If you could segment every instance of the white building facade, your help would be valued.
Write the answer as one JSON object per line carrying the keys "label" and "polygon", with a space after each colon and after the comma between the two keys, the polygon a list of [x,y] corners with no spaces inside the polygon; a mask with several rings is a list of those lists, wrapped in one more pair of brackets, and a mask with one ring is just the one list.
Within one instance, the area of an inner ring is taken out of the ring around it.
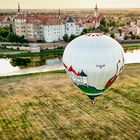
{"label": "white building facade", "polygon": [[42,17],[42,19],[38,18],[34,15],[25,15],[27,16],[21,15],[20,14],[15,17],[15,26],[14,24],[15,29],[15,33],[20,36],[25,36],[26,39],[30,41],[36,41],[41,40],[47,42],[55,42],[63,40],[63,36],[66,34],[70,37],[71,35],[75,35],[77,36],[81,34],[81,33],[85,27],[84,25],[77,23],[69,16],[66,20],[67,21],[62,22],[60,18],[58,17],[49,17],[44,20]]}
{"label": "white building facade", "polygon": [[76,36],[80,35],[84,28],[84,26],[81,26],[83,25],[77,23],[73,20],[71,16],[69,16],[65,22],[65,34],[69,35],[67,36],[76,35]]}
{"label": "white building facade", "polygon": [[26,36],[26,21],[27,21],[25,17],[19,16],[15,18],[15,31],[16,35],[23,36],[27,37]]}
{"label": "white building facade", "polygon": [[43,24],[44,28],[43,26],[44,32],[44,38],[45,42],[54,42],[63,40],[63,37],[65,33],[65,28],[64,23],[63,25],[59,19],[55,19],[48,21],[44,26]]}
{"label": "white building facade", "polygon": [[16,35],[21,36],[25,36],[26,39],[30,41],[44,40],[43,29],[42,22],[39,20],[31,16],[16,15],[18,16],[16,17],[15,18],[15,24],[14,26]]}

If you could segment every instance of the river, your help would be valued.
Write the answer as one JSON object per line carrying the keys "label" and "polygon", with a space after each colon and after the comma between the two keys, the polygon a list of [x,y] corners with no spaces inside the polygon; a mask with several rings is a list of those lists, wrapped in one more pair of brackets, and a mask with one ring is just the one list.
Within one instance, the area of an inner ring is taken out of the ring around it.
{"label": "river", "polygon": [[[40,60],[43,61],[43,65],[42,66],[32,67],[24,69],[20,69],[19,67],[13,67],[10,62],[10,59],[6,59],[8,58],[4,59],[0,59],[0,76],[4,76],[19,75],[32,73],[43,72],[58,70],[60,70],[64,69],[62,65],[62,58],[52,58]],[[136,49],[138,50],[129,50],[125,51],[125,56],[124,54],[125,60],[125,64],[136,63],[140,63],[140,49]],[[34,62],[38,61],[38,58],[37,58],[33,60]]]}

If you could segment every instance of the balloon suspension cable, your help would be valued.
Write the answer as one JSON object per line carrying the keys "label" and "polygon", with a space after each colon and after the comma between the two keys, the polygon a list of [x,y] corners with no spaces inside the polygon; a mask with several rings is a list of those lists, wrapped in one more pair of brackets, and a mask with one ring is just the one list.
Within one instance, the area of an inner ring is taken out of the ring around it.
{"label": "balloon suspension cable", "polygon": [[92,104],[95,104],[95,96],[93,100],[92,98]]}
{"label": "balloon suspension cable", "polygon": [[95,104],[95,100],[96,96],[94,96],[88,95],[88,96],[90,99],[92,104]]}

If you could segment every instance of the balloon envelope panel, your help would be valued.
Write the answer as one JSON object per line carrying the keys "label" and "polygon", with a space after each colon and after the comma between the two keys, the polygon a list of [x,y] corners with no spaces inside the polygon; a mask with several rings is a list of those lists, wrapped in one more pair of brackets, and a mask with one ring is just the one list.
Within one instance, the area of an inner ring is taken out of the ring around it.
{"label": "balloon envelope panel", "polygon": [[123,56],[124,52],[120,44],[115,40],[105,35],[99,34],[86,34],[75,39],[71,42],[69,43],[64,52],[63,57],[63,63],[65,67],[66,71],[69,76],[78,87],[83,91],[94,96],[99,95],[109,87],[115,81],[122,71],[124,66],[124,58]]}

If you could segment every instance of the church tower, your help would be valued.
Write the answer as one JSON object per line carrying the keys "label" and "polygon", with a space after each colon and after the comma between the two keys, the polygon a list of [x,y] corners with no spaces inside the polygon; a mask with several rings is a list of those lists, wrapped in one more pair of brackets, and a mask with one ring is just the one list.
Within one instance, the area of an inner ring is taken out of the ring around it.
{"label": "church tower", "polygon": [[96,17],[99,11],[98,8],[97,3],[95,6],[94,13],[94,17]]}
{"label": "church tower", "polygon": [[61,18],[61,10],[59,9],[58,13],[58,17]]}
{"label": "church tower", "polygon": [[20,4],[18,2],[18,14],[20,14],[21,13]]}

